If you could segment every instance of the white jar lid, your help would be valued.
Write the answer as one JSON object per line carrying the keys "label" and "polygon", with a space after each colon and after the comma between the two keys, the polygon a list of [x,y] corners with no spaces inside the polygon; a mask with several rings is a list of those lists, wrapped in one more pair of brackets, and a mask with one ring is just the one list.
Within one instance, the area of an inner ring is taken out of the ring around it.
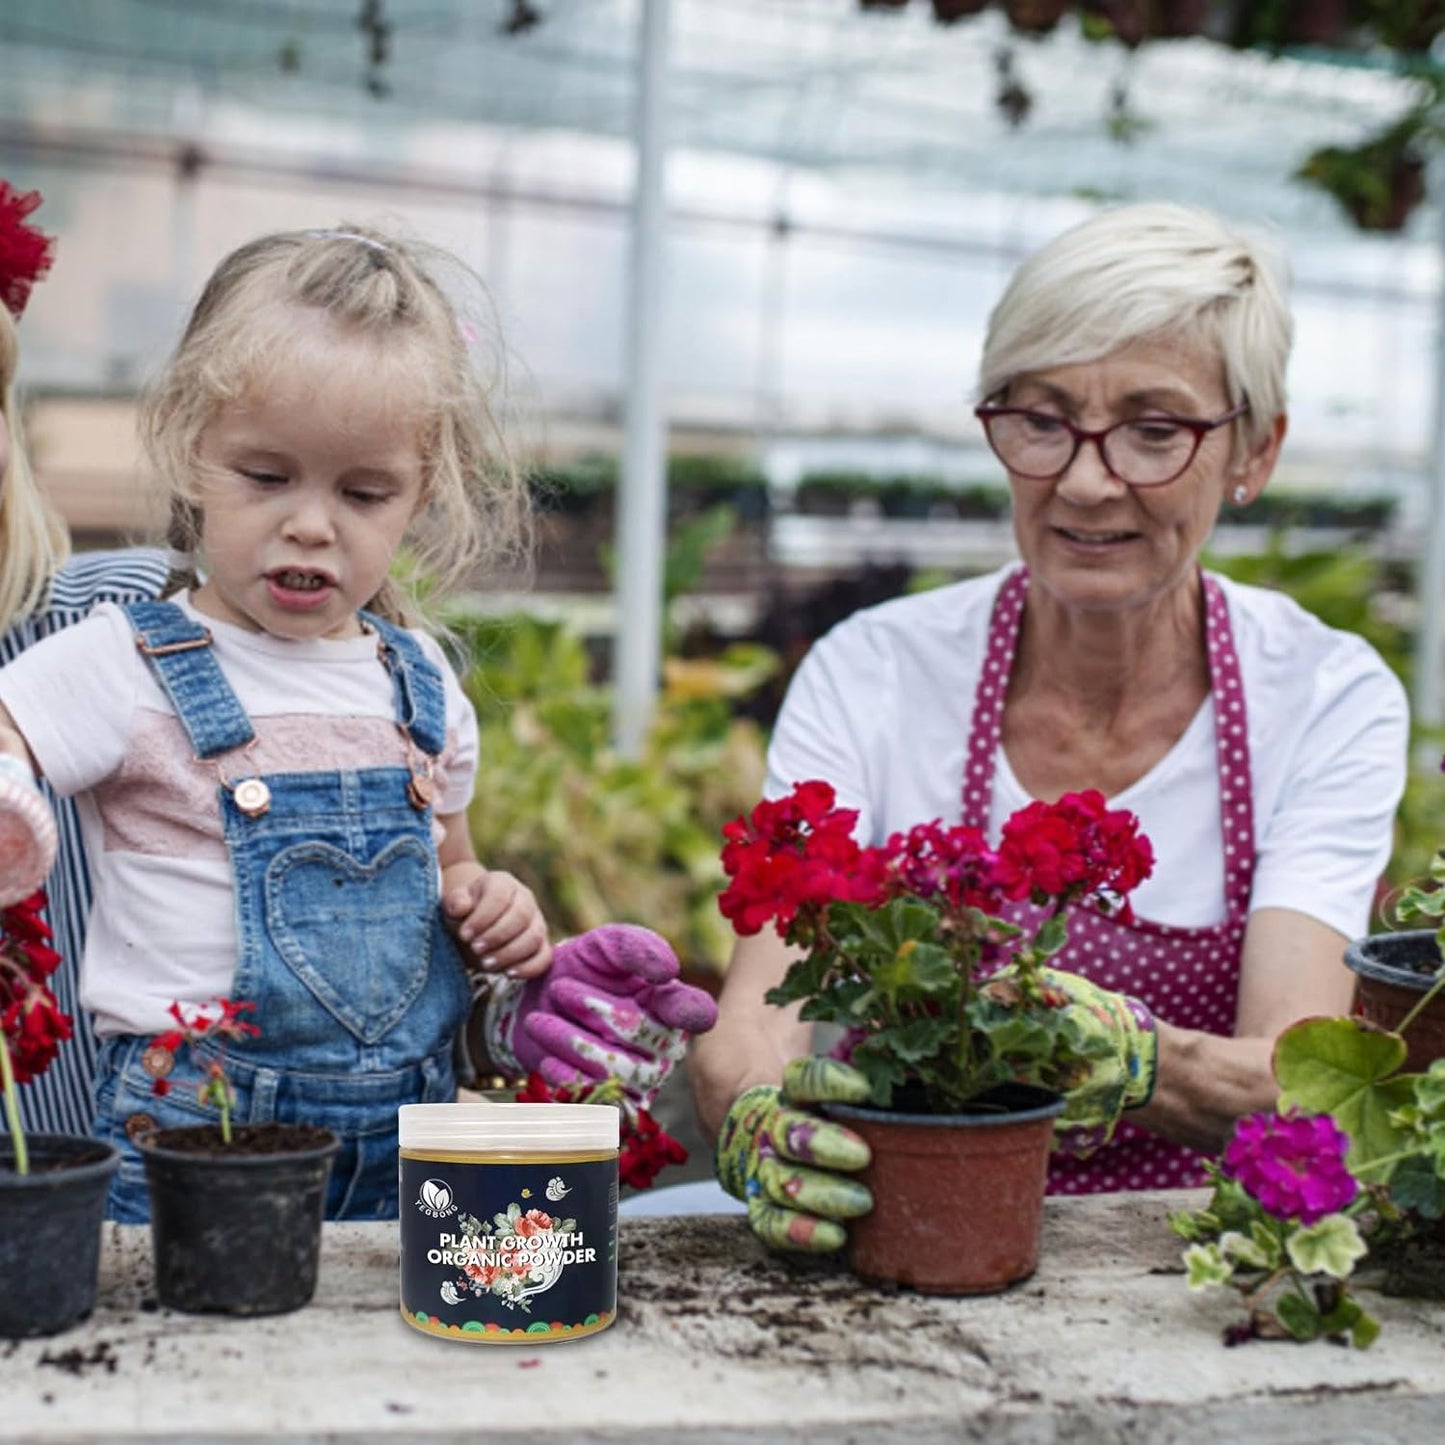
{"label": "white jar lid", "polygon": [[614,1105],[562,1103],[479,1103],[403,1104],[398,1111],[399,1147],[403,1150],[478,1152],[487,1150],[545,1152],[576,1150],[610,1151],[619,1149],[621,1111]]}

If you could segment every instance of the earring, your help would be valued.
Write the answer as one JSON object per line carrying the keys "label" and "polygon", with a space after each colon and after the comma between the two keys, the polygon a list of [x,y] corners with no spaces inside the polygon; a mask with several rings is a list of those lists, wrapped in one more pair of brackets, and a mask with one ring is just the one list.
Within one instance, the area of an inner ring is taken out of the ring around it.
{"label": "earring", "polygon": [[1232,500],[1237,505],[1243,505],[1246,501],[1248,497],[1248,490],[1245,485],[1241,484],[1235,487],[1232,494]]}

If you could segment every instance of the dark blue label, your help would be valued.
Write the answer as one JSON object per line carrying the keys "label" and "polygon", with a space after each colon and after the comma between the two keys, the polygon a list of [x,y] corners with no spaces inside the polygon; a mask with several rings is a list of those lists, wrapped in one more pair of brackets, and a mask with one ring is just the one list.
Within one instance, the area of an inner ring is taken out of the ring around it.
{"label": "dark blue label", "polygon": [[435,1333],[540,1338],[589,1332],[610,1322],[616,1308],[617,1161],[499,1163],[423,1160],[403,1156],[400,1161],[401,1254],[401,1303],[409,1321]]}

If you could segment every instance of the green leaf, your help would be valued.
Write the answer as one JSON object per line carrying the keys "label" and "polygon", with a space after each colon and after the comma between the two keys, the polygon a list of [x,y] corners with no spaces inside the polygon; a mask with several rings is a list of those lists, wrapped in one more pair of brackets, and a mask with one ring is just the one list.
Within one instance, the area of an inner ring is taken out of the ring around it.
{"label": "green leaf", "polygon": [[1445,1059],[1435,1059],[1431,1064],[1427,1072],[1418,1079],[1415,1088],[1416,1098],[1422,1110],[1431,1115],[1445,1115]]}
{"label": "green leaf", "polygon": [[865,1039],[855,1049],[850,1060],[851,1065],[867,1078],[870,1088],[870,1102],[876,1106],[887,1107],[891,1102],[894,1090],[907,1080],[907,1071],[898,1058],[885,1046],[880,1050],[874,1039]]}
{"label": "green leaf", "polygon": [[1270,1269],[1275,1261],[1270,1257],[1278,1252],[1262,1247],[1260,1239],[1250,1237],[1236,1231],[1229,1231],[1220,1236],[1219,1243],[1220,1252],[1228,1260],[1247,1269],[1264,1271]]}
{"label": "green leaf", "polygon": [[1366,1254],[1367,1247],[1354,1220],[1346,1215],[1337,1213],[1326,1216],[1313,1224],[1299,1228],[1291,1234],[1286,1242],[1286,1250],[1296,1269],[1305,1274],[1323,1273],[1341,1281],[1350,1277],[1356,1262]]}
{"label": "green leaf", "polygon": [[1300,1341],[1308,1341],[1319,1337],[1322,1331],[1322,1319],[1319,1311],[1312,1302],[1297,1294],[1287,1292],[1281,1295],[1276,1306],[1277,1316],[1293,1338]]}
{"label": "green leaf", "polygon": [[1051,916],[1045,920],[1035,937],[1034,946],[1036,953],[1043,958],[1050,957],[1060,951],[1067,941],[1067,925],[1063,914],[1059,913]]}
{"label": "green leaf", "polygon": [[1390,1199],[1402,1208],[1413,1210],[1428,1219],[1435,1220],[1445,1215],[1445,1183],[1427,1158],[1416,1156],[1402,1161],[1394,1170],[1390,1179]]}
{"label": "green leaf", "polygon": [[1183,1258],[1186,1268],[1188,1286],[1192,1291],[1229,1283],[1233,1274],[1232,1266],[1225,1260],[1218,1246],[1212,1243],[1194,1245],[1184,1251]]}
{"label": "green leaf", "polygon": [[1281,1088],[1280,1108],[1330,1114],[1352,1140],[1346,1162],[1353,1170],[1404,1149],[1410,1136],[1388,1116],[1414,1098],[1414,1076],[1397,1074],[1406,1057],[1406,1045],[1398,1034],[1385,1032],[1351,1018],[1318,1018],[1296,1023],[1279,1036],[1274,1053],[1274,1071]]}
{"label": "green leaf", "polygon": [[1380,1331],[1379,1321],[1369,1314],[1356,1303],[1355,1307],[1356,1313],[1350,1332],[1352,1342],[1355,1347],[1361,1349],[1369,1348],[1378,1336]]}
{"label": "green leaf", "polygon": [[1053,1034],[1040,1020],[1030,1014],[1001,1009],[1002,1017],[985,1023],[984,1030],[990,1047],[996,1056],[1022,1061],[1045,1058],[1052,1052]]}
{"label": "green leaf", "polygon": [[947,950],[937,944],[906,939],[873,969],[874,984],[882,994],[894,1001],[917,1001],[923,999],[949,1000],[957,994],[961,985],[959,975]]}
{"label": "green leaf", "polygon": [[923,1016],[879,1031],[880,1041],[885,1035],[887,1044],[893,1054],[905,1063],[915,1063],[935,1057],[952,1032],[952,1020],[938,1016]]}

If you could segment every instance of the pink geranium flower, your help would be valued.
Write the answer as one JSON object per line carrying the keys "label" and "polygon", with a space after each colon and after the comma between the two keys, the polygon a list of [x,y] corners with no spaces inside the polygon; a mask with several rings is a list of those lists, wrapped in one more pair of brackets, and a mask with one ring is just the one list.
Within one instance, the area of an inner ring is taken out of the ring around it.
{"label": "pink geranium flower", "polygon": [[1344,1163],[1350,1140],[1328,1115],[1306,1115],[1291,1113],[1258,1113],[1239,1120],[1223,1158],[1224,1173],[1235,1179],[1272,1216],[1309,1225],[1344,1208],[1357,1196],[1359,1185]]}

